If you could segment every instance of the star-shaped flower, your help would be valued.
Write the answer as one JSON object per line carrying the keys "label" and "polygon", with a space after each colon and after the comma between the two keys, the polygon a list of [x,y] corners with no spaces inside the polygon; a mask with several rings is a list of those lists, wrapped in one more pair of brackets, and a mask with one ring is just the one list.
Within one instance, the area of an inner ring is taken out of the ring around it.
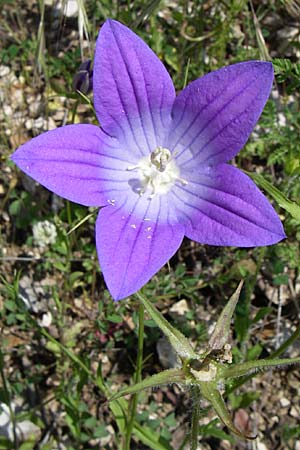
{"label": "star-shaped flower", "polygon": [[85,124],[68,125],[40,135],[19,148],[11,157],[23,171],[52,191],[65,198],[84,205],[101,207],[96,225],[96,240],[99,260],[108,289],[115,300],[129,296],[145,284],[169,259],[178,250],[184,235],[203,244],[248,247],[273,244],[285,237],[282,225],[276,213],[268,201],[249,178],[238,169],[227,164],[245,144],[262,111],[271,89],[273,77],[272,65],[266,62],[252,61],[232,65],[213,72],[191,83],[176,97],[173,84],[163,64],[147,45],[129,29],[114,20],[107,20],[101,29],[96,46],[93,74],[94,105],[101,127]]}

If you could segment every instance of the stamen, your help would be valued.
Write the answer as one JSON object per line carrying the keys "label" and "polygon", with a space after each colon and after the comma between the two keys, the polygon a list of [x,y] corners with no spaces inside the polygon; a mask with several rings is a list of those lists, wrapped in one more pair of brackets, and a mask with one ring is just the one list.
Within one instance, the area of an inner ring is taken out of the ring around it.
{"label": "stamen", "polygon": [[135,170],[139,168],[139,165],[134,165],[136,166],[131,165],[126,168],[127,171],[131,171]]}
{"label": "stamen", "polygon": [[159,146],[149,155],[141,159],[140,160],[137,165],[129,165],[126,170],[131,171],[137,170],[139,174],[139,179],[135,179],[129,180],[129,184],[133,187],[134,192],[141,196],[145,194],[148,190],[148,199],[151,200],[157,195],[166,194],[177,181],[183,185],[188,185],[187,181],[180,177],[179,169],[176,164],[169,149]]}
{"label": "stamen", "polygon": [[188,185],[188,182],[182,178],[178,178],[175,180],[181,183],[181,184],[185,186]]}

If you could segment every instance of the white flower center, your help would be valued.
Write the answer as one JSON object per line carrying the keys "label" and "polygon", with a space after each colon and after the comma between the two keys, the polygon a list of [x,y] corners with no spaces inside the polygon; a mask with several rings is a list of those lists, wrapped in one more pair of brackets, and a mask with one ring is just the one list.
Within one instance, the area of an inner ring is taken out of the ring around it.
{"label": "white flower center", "polygon": [[140,195],[148,193],[150,199],[157,195],[162,195],[167,193],[171,189],[175,182],[179,182],[183,184],[187,184],[187,182],[180,178],[180,171],[171,155],[171,153],[169,149],[159,146],[149,155],[140,159],[140,160],[136,166],[129,166],[126,170],[137,170],[140,179],[134,179],[130,180],[130,184],[133,190]]}

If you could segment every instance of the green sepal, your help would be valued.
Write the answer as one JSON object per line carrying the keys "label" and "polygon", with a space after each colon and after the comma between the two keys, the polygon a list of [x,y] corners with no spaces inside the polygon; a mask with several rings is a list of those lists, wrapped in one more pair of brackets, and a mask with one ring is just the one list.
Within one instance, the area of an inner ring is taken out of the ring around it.
{"label": "green sepal", "polygon": [[223,309],[217,322],[208,344],[209,349],[219,350],[223,349],[223,348],[228,341],[228,337],[230,332],[231,320],[238,301],[239,299],[241,290],[244,282],[243,283],[243,279],[239,284],[236,290],[230,298],[226,305]]}
{"label": "green sepal", "polygon": [[282,366],[291,364],[300,363],[300,357],[296,358],[272,359],[264,359],[253,361],[249,361],[234,365],[231,367],[223,367],[220,371],[220,377],[225,379],[238,377],[251,374],[253,372],[278,366]]}
{"label": "green sepal", "polygon": [[170,324],[156,308],[144,296],[137,292],[136,294],[139,299],[143,304],[148,313],[157,325],[166,336],[169,340],[176,353],[182,358],[187,359],[199,359],[199,354],[195,353],[187,338],[183,334]]}
{"label": "green sepal", "polygon": [[201,382],[203,383],[199,383],[202,395],[210,402],[216,413],[218,417],[229,430],[241,438],[244,439],[254,440],[257,436],[252,436],[246,435],[239,430],[234,424],[232,420],[230,412],[229,412],[225,403],[220,393],[216,387],[215,382],[211,382],[205,383]]}
{"label": "green sepal", "polygon": [[159,387],[157,386],[165,385],[173,383],[185,383],[185,375],[182,369],[169,369],[164,371],[157,374],[151,376],[141,381],[141,382],[125,388],[121,390],[115,394],[108,400],[109,402],[114,401],[126,395],[134,394],[148,388]]}

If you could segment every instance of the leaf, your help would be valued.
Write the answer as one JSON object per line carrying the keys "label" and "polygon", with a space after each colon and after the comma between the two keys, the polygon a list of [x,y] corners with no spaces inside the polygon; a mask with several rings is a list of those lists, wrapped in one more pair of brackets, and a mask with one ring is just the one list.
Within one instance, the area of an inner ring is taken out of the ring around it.
{"label": "leaf", "polygon": [[199,354],[195,353],[187,338],[179,331],[168,322],[163,316],[144,296],[137,292],[136,294],[139,299],[143,304],[148,313],[165,335],[166,335],[175,351],[179,356],[183,358],[194,359],[199,359]]}
{"label": "leaf", "polygon": [[260,24],[256,15],[251,1],[250,0],[250,5],[252,13],[254,26],[255,28],[256,38],[259,50],[260,56],[262,60],[270,61],[271,59],[265,41]]}
{"label": "leaf", "polygon": [[121,315],[117,314],[113,313],[115,314],[112,314],[108,315],[106,319],[111,322],[114,323],[122,323],[123,321],[123,319]]}
{"label": "leaf", "polygon": [[78,228],[91,218],[97,211],[98,210],[94,210],[94,211],[90,213],[76,223],[67,233],[67,235],[69,235],[75,231]]}
{"label": "leaf", "polygon": [[134,435],[143,443],[148,446],[153,450],[173,450],[171,449],[173,448],[166,444],[163,444],[160,442],[161,436],[153,432],[153,430],[140,424],[136,423],[134,427]]}
{"label": "leaf", "polygon": [[278,205],[284,209],[290,214],[298,221],[300,221],[300,206],[296,203],[286,198],[279,189],[276,188],[261,175],[259,174],[251,173],[243,171],[248,175],[261,187],[269,193],[274,199],[278,204]]}
{"label": "leaf", "polygon": [[254,324],[256,323],[262,319],[268,314],[269,314],[273,311],[271,307],[261,307],[258,312],[252,320],[252,324]]}
{"label": "leaf", "polygon": [[200,383],[200,388],[203,395],[212,405],[215,411],[219,418],[229,430],[241,438],[244,439],[254,440],[257,436],[251,436],[245,435],[239,430],[235,426],[232,420],[231,416],[221,395],[215,387],[213,383],[205,383]]}
{"label": "leaf", "polygon": [[109,401],[115,400],[126,395],[133,394],[141,391],[142,390],[172,383],[180,383],[184,382],[185,377],[184,372],[180,369],[169,369],[149,377],[141,381],[141,382],[125,388],[113,395]]}
{"label": "leaf", "polygon": [[267,369],[273,367],[278,367],[291,364],[300,363],[300,357],[295,358],[273,359],[264,359],[253,361],[249,361],[234,365],[235,366],[224,368],[222,370],[222,375],[225,379],[238,377],[250,374],[258,370]]}
{"label": "leaf", "polygon": [[199,434],[203,436],[214,437],[215,437],[221,440],[227,440],[233,444],[234,442],[234,438],[223,430],[218,426],[217,427],[217,422],[219,425],[219,421],[218,419],[214,419],[209,423],[205,425],[201,425],[199,428]]}
{"label": "leaf", "polygon": [[239,299],[241,290],[244,282],[242,280],[238,286],[236,290],[229,300],[228,302],[222,311],[220,316],[218,320],[212,335],[210,338],[208,345],[210,349],[221,350],[227,342],[230,329],[231,320],[236,306]]}

